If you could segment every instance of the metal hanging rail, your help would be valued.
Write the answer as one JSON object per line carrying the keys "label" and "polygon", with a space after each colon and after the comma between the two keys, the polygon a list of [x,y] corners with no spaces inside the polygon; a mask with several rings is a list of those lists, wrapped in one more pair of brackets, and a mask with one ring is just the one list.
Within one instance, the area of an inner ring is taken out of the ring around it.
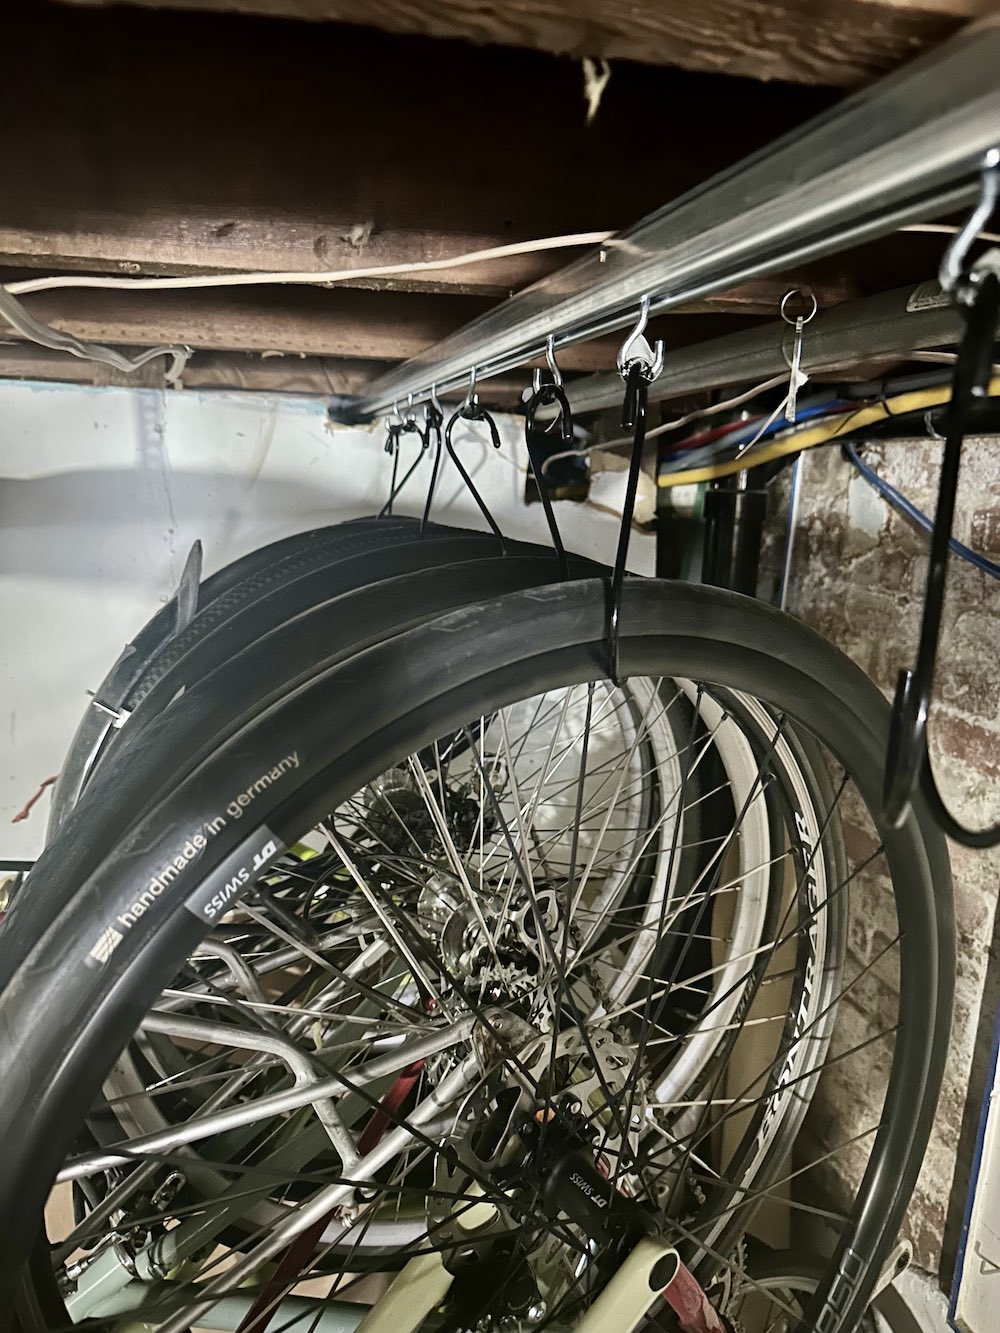
{"label": "metal hanging rail", "polygon": [[[908,352],[954,346],[959,341],[963,327],[961,315],[934,279],[925,283],[838,304],[809,323],[802,350],[801,365],[806,372],[850,366],[888,356],[905,357]],[[648,387],[650,403],[712,388],[760,381],[788,371],[789,325],[780,320],[684,347],[669,355],[669,370]],[[586,376],[566,383],[564,387],[574,417],[620,405],[622,394],[621,375],[616,371]]]}
{"label": "metal hanging rail", "polygon": [[[592,252],[518,294],[408,362],[378,379],[363,397],[339,402],[337,415],[346,422],[363,422],[390,412],[396,403],[419,402],[476,378],[481,381],[543,356],[551,333],[555,349],[617,330],[633,321],[640,299],[649,295],[654,314],[789,266],[841,250],[915,221],[926,220],[968,204],[977,197],[980,167],[986,152],[1000,142],[1000,16],[972,24],[947,43],[660,210]],[[655,137],[651,134],[650,170],[656,170]]]}

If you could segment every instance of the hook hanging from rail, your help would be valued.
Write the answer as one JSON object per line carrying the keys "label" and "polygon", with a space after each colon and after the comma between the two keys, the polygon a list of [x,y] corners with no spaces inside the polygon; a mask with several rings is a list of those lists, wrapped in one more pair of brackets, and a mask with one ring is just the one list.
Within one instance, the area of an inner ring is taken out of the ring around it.
{"label": "hook hanging from rail", "polygon": [[994,147],[986,154],[982,164],[980,197],[976,206],[964,225],[949,243],[943,255],[939,269],[939,283],[944,292],[952,296],[960,305],[972,305],[975,296],[974,283],[970,282],[971,274],[966,271],[965,262],[970,248],[992,215],[1000,192],[1000,149]]}
{"label": "hook hanging from rail", "polygon": [[981,830],[967,829],[956,821],[943,802],[931,768],[926,736],[943,608],[948,557],[963,441],[976,401],[987,392],[992,371],[993,347],[1000,315],[1000,252],[990,251],[967,271],[962,270],[969,244],[989,216],[1000,191],[1000,154],[991,152],[984,163],[982,196],[968,223],[947,252],[941,266],[942,285],[950,290],[964,317],[965,326],[956,361],[951,399],[946,415],[945,439],[917,657],[914,667],[899,674],[890,727],[883,792],[884,814],[894,828],[904,823],[918,784],[934,819],[950,838],[968,847],[985,848],[1000,845],[1000,824]]}
{"label": "hook hanging from rail", "polygon": [[[397,423],[388,423],[385,451],[392,454],[393,462],[389,496],[376,518],[391,516],[394,502],[410,480],[423,457],[429,443],[429,438],[421,428],[410,405],[405,419],[401,417]],[[397,482],[401,436],[414,433],[420,437],[421,445],[416,457],[405,473],[401,481]]]}
{"label": "hook hanging from rail", "polygon": [[[562,375],[556,362],[554,352],[554,335],[549,335],[546,348],[546,358],[553,381],[543,384],[540,370],[533,373],[533,387],[526,404],[525,421],[525,438],[529,460],[559,566],[560,579],[568,579],[568,559],[558,526],[543,466],[550,449],[546,447],[552,427],[558,426],[562,445],[571,445],[574,437],[571,411],[563,386]],[[539,409],[556,405],[559,410],[556,418],[547,426],[539,426],[536,420]]]}
{"label": "hook hanging from rail", "polygon": [[653,349],[645,337],[644,332],[648,322],[650,307],[650,298],[648,294],[641,299],[640,312],[635,325],[627,335],[618,353],[617,364],[623,379],[627,379],[629,367],[634,363],[642,364],[644,377],[647,384],[656,379],[662,371],[664,360],[664,348],[662,340],[658,340]]}
{"label": "hook hanging from rail", "polygon": [[[795,288],[784,295],[779,306],[780,318],[793,329],[793,345],[792,354],[790,358],[783,352],[789,368],[789,385],[784,404],[784,419],[792,424],[796,423],[798,395],[799,391],[808,381],[808,376],[801,367],[805,325],[815,317],[819,305],[815,296],[811,291],[804,293]],[[797,295],[808,296],[811,306],[807,314],[804,310],[795,316],[790,315],[786,309],[792,297]]]}
{"label": "hook hanging from rail", "polygon": [[661,373],[664,362],[663,342],[658,340],[652,349],[644,335],[649,313],[649,298],[644,296],[636,325],[626,338],[618,354],[617,364],[625,385],[621,428],[633,431],[632,449],[615,561],[608,587],[608,613],[606,629],[609,677],[616,684],[620,683],[619,656],[621,605],[632,520],[634,512],[643,452],[648,387]]}
{"label": "hook hanging from rail", "polygon": [[504,537],[492,514],[472,480],[471,476],[459,458],[452,441],[454,427],[461,421],[487,424],[493,448],[499,450],[501,446],[499,431],[494,419],[488,411],[480,405],[476,387],[476,371],[473,367],[470,377],[470,386],[466,399],[450,418],[444,434],[445,448],[491,530],[498,539],[501,555],[507,556],[508,552]]}
{"label": "hook hanging from rail", "polygon": [[432,462],[431,474],[419,531],[420,538],[425,535],[429,521],[440,465],[443,439],[442,434],[442,426],[444,418],[444,411],[436,392],[436,384],[431,389],[429,401],[424,404],[424,449],[429,448],[433,436],[434,442],[434,456]]}
{"label": "hook hanging from rail", "polygon": [[[554,342],[555,334],[549,334],[546,343],[545,358],[552,377],[552,383],[560,389],[563,385],[563,376],[555,357]],[[536,393],[542,384],[541,370],[537,368],[533,372],[532,388]]]}

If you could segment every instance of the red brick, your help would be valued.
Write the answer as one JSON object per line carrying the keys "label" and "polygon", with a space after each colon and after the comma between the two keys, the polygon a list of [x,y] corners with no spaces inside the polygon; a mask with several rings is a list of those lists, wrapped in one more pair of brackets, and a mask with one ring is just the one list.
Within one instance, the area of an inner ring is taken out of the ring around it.
{"label": "red brick", "polygon": [[1000,733],[960,715],[953,711],[939,706],[934,712],[930,726],[932,737],[932,750],[948,755],[963,762],[978,773],[993,778],[1000,776]]}

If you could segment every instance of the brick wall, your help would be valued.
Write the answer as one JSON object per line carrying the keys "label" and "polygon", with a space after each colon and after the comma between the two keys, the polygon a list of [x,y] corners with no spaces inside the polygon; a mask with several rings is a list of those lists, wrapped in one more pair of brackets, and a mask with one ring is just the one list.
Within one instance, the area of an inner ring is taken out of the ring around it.
{"label": "brick wall", "polygon": [[[890,508],[834,447],[816,450],[805,456],[788,607],[854,658],[890,697],[898,669],[914,661],[927,565],[927,538]],[[952,846],[958,930],[958,983],[951,1056],[933,1137],[907,1223],[919,1265],[950,1281],[956,1229],[960,1219],[998,989],[994,969],[994,916],[1000,872],[999,852],[972,852]],[[1000,583],[952,556],[933,709],[928,731],[941,793],[959,818],[978,827],[1000,816]],[[966,444],[954,535],[977,550],[1000,561],[1000,440],[982,439]],[[866,447],[865,459],[924,511],[933,513],[940,445],[918,440]],[[821,1085],[816,1117],[832,1142],[844,1141],[878,1115],[865,1094],[880,1081],[830,1080]],[[762,595],[773,592],[783,542],[788,474],[776,488],[762,570]],[[878,1023],[878,1009],[890,1003],[870,988],[863,1003],[850,1006],[841,1020],[850,1040],[852,1029]],[[850,941],[851,957],[864,962],[878,928]],[[881,1059],[876,1046],[869,1057],[873,1065]]]}

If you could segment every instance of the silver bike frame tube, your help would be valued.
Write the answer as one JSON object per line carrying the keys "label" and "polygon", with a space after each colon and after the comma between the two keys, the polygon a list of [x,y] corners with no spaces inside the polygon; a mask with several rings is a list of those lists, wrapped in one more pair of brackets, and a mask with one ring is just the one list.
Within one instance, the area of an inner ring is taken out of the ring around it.
{"label": "silver bike frame tube", "polygon": [[[355,1197],[357,1181],[368,1180],[413,1141],[412,1127],[426,1125],[447,1108],[474,1082],[480,1072],[476,1057],[470,1056],[450,1072],[410,1114],[407,1121],[390,1130],[356,1166],[354,1183],[330,1185],[318,1191],[312,1198],[285,1215],[258,1244],[244,1254],[232,1265],[202,1287],[200,1297],[188,1308],[163,1323],[157,1333],[185,1333],[193,1325],[212,1325],[202,1317],[209,1313],[220,1298],[242,1283],[304,1231],[339,1206],[351,1206]],[[343,1231],[350,1230],[351,1220],[344,1220]]]}
{"label": "silver bike frame tube", "polygon": [[[79,1157],[62,1169],[57,1178],[58,1182],[79,1179],[117,1166],[133,1164],[147,1153],[165,1154],[183,1145],[272,1116],[296,1110],[321,1098],[341,1095],[348,1089],[338,1074],[308,1084],[195,1118],[182,1125],[129,1141],[127,1152],[108,1151]],[[425,1058],[457,1044],[468,1036],[477,1020],[471,1016],[450,1024],[447,1028],[424,1039],[408,1043],[379,1059],[357,1067],[350,1072],[351,1084],[364,1085],[398,1071],[417,1060]]]}
{"label": "silver bike frame tube", "polygon": [[[544,355],[549,334],[555,348],[617,330],[633,321],[641,298],[650,296],[652,311],[664,310],[957,208],[977,198],[983,156],[1000,141],[1000,16],[964,28],[955,38],[653,214],[594,251],[524,291],[375,382],[366,395],[343,409],[344,420],[365,421],[389,411],[397,401],[420,401],[468,381],[473,370],[480,381]],[[655,152],[650,153],[649,168],[656,170]]]}

